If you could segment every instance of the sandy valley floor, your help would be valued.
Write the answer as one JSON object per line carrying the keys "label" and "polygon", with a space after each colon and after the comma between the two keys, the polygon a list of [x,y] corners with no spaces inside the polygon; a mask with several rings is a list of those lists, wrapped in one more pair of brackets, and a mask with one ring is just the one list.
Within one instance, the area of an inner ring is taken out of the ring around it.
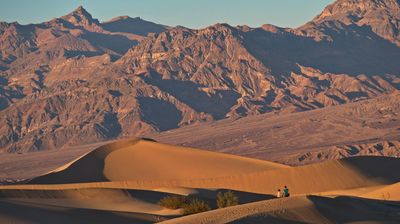
{"label": "sandy valley floor", "polygon": [[[132,139],[109,143],[81,156],[65,165],[45,174],[16,185],[8,185],[0,186],[0,223],[7,223],[72,223],[108,223],[112,220],[121,223],[151,223],[163,221],[167,223],[258,223],[262,222],[281,223],[359,223],[363,222],[376,223],[400,223],[400,187],[399,183],[400,177],[395,171],[400,169],[400,160],[395,158],[379,157],[357,157],[302,166],[292,167],[271,162],[189,148],[167,145],[148,140]],[[166,209],[157,204],[160,199],[168,195],[192,195],[212,201],[219,189],[228,189],[234,191],[240,199],[240,205],[182,217],[181,210]],[[277,188],[282,188],[283,185],[289,185],[292,197],[278,199],[274,197]]]}

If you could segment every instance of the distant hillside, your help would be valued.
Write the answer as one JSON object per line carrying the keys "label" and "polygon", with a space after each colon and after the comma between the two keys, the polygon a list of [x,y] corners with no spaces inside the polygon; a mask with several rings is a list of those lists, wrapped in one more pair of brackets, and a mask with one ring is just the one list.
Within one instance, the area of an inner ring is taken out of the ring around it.
{"label": "distant hillside", "polygon": [[182,128],[162,133],[154,136],[158,141],[167,143],[194,147],[261,159],[271,160],[292,165],[299,165],[356,156],[364,156],[369,155],[395,157],[400,158],[400,116],[400,92],[359,102],[353,103],[293,114],[279,115],[264,114],[236,120],[225,120]]}

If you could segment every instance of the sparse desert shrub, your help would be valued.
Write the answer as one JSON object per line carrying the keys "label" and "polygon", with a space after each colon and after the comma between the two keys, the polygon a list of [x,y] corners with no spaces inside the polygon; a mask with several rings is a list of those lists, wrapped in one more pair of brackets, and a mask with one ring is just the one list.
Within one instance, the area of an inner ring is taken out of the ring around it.
{"label": "sparse desert shrub", "polygon": [[194,214],[211,210],[211,208],[209,204],[205,201],[198,199],[194,198],[189,201],[189,203],[185,204],[183,207],[183,215],[185,215]]}
{"label": "sparse desert shrub", "polygon": [[238,205],[239,203],[239,199],[232,191],[228,191],[224,193],[220,192],[218,192],[217,197],[217,204],[218,208],[222,208],[231,206]]}
{"label": "sparse desert shrub", "polygon": [[166,208],[172,209],[176,209],[181,208],[187,203],[187,199],[185,197],[177,195],[173,195],[171,196],[167,196],[161,199],[158,203],[158,205],[159,205]]}

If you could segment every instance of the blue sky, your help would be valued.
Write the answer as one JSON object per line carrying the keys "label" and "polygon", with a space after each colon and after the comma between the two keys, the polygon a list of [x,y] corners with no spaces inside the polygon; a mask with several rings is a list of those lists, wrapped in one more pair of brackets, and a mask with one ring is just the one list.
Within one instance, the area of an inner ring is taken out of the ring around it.
{"label": "blue sky", "polygon": [[333,2],[333,0],[62,0],[0,0],[0,20],[10,22],[17,21],[22,24],[35,23],[43,22],[68,13],[72,11],[80,5],[91,13],[93,17],[97,18],[101,21],[106,21],[114,17],[124,15],[128,15],[132,17],[139,17],[154,22],[172,26],[180,25],[192,28],[200,28],[217,23],[228,23],[232,25],[248,25],[252,27],[256,27],[267,23],[284,27],[296,27],[301,25],[310,20],[322,11],[325,6]]}

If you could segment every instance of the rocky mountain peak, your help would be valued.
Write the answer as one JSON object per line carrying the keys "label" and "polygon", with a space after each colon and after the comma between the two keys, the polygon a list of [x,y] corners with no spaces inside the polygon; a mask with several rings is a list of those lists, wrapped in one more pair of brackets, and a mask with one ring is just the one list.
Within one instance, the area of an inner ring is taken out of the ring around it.
{"label": "rocky mountain peak", "polygon": [[377,10],[385,10],[385,12],[390,14],[392,10],[398,12],[400,5],[400,0],[339,0],[331,4],[324,9],[322,13],[315,18],[314,21],[319,21],[324,20],[329,18],[346,17],[351,20],[355,20],[359,19],[367,14],[370,14]]}
{"label": "rocky mountain peak", "polygon": [[264,24],[261,26],[261,30],[262,29],[269,32],[274,33],[280,33],[285,31],[285,29],[280,27],[275,26],[271,24]]}
{"label": "rocky mountain peak", "polygon": [[67,21],[76,26],[88,27],[94,25],[98,25],[100,24],[98,20],[93,18],[91,14],[85,9],[84,10],[83,6],[80,6],[72,12],[62,17],[61,18]]}
{"label": "rocky mountain peak", "polygon": [[204,29],[205,30],[212,31],[216,31],[226,33],[232,33],[233,29],[234,30],[236,29],[234,28],[228,24],[224,23],[219,23],[215,24]]}
{"label": "rocky mountain peak", "polygon": [[[325,32],[326,28],[340,30],[347,32],[352,29],[356,28],[359,32],[363,32],[362,36],[377,36],[399,46],[400,46],[400,33],[398,32],[400,28],[400,0],[338,0],[325,8],[322,13],[315,17],[312,21],[297,29],[296,32],[308,36],[312,36],[316,39],[334,39],[329,32]],[[365,32],[370,32],[370,34],[366,34]],[[330,36],[327,38],[323,37],[325,36]]]}
{"label": "rocky mountain peak", "polygon": [[237,37],[237,36],[240,31],[240,29],[238,29],[229,25],[230,24],[222,23],[219,23],[212,25],[200,30],[198,30],[198,33],[204,35],[204,37],[208,37],[212,39],[213,39],[219,36],[220,37]]}

